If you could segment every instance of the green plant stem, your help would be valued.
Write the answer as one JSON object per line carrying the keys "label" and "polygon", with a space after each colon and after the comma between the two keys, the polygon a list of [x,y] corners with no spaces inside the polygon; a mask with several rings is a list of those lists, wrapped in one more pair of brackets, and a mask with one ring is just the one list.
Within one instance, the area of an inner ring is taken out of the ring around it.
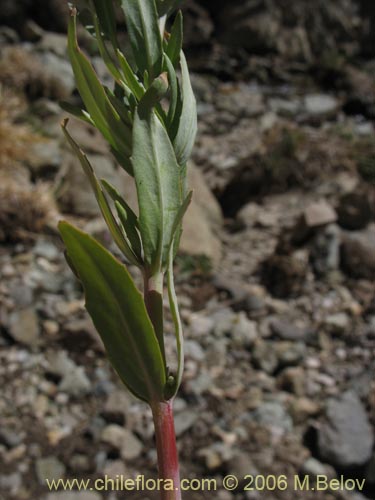
{"label": "green plant stem", "polygon": [[166,364],[164,341],[163,307],[163,273],[158,273],[154,275],[150,275],[146,270],[144,273],[144,298],[147,311],[154,328],[160,347],[164,362]]}
{"label": "green plant stem", "polygon": [[180,479],[178,455],[177,451],[174,425],[173,408],[173,400],[158,402],[152,405],[152,410],[155,429],[156,444],[158,461],[159,477],[162,481],[160,495],[161,500],[181,500]]}

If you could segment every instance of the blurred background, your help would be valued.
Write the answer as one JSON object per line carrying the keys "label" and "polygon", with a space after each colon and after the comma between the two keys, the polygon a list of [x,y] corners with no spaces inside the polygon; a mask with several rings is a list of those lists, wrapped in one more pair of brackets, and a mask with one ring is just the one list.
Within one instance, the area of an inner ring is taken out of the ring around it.
{"label": "blurred background", "polygon": [[[176,422],[183,477],[217,478],[219,484],[225,474],[284,474],[290,479],[299,474],[365,479],[363,491],[255,491],[215,492],[218,500],[333,499],[366,500],[375,496],[374,426],[375,422],[375,139],[375,3],[370,0],[298,0],[187,0],[182,4],[185,18],[185,46],[198,103],[199,133],[189,172],[195,199],[186,218],[181,251],[176,263],[176,278],[186,336],[186,372],[176,405]],[[101,344],[85,311],[80,288],[65,262],[56,224],[61,217],[72,221],[112,248],[112,244],[83,173],[62,137],[60,100],[77,101],[73,76],[66,54],[67,3],[63,0],[1,0],[0,24],[0,500],[80,500],[157,499],[152,493],[47,492],[45,478],[99,478],[102,474],[156,477],[156,461],[150,412],[124,391],[107,363]],[[88,126],[71,119],[69,130],[89,156],[99,176],[104,176],[134,200],[134,187],[116,166],[104,140]],[[103,82],[109,79],[92,40],[82,29],[79,39]],[[185,497],[194,500],[212,498],[213,492],[191,492]],[[173,332],[168,312],[166,330]]]}

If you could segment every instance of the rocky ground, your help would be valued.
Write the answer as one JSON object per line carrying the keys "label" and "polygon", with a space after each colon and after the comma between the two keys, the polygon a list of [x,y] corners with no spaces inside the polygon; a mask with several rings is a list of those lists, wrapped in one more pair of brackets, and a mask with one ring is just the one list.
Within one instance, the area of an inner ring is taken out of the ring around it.
{"label": "rocky ground", "polygon": [[[332,11],[290,9],[289,18],[281,6],[265,9],[266,2],[245,1],[246,9],[224,1],[218,10],[213,2],[187,3],[187,49],[194,73],[192,79],[198,101],[200,130],[189,173],[195,199],[187,216],[181,254],[176,261],[177,285],[186,335],[186,371],[176,406],[176,422],[183,477],[217,478],[219,486],[224,475],[284,474],[292,482],[295,474],[366,479],[364,491],[243,491],[243,484],[232,494],[221,489],[214,496],[220,500],[330,499],[359,500],[374,498],[375,480],[374,432],[375,428],[375,229],[374,54],[368,51],[370,33],[354,2],[342,2]],[[44,477],[83,477],[156,475],[156,460],[150,411],[127,395],[107,363],[102,347],[84,308],[81,289],[65,263],[62,245],[56,230],[56,220],[66,217],[111,246],[87,182],[62,138],[59,123],[64,115],[56,101],[73,98],[74,82],[66,56],[63,15],[47,16],[56,2],[50,1],[44,10],[31,10],[24,19],[13,2],[4,2],[0,58],[0,386],[0,500],[85,500],[158,498],[146,493],[47,493]],[[89,155],[99,175],[106,175],[134,201],[134,190],[129,179],[116,168],[103,140],[89,129],[71,119],[70,131]],[[212,498],[212,491],[187,494],[193,500]],[[103,79],[107,77],[98,57],[95,67]],[[167,334],[172,332],[171,322],[167,321]]]}

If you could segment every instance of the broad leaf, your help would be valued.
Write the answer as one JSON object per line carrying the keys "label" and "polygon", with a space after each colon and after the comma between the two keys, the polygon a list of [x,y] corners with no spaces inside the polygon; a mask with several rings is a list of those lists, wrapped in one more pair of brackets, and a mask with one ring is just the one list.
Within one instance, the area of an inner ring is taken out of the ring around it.
{"label": "broad leaf", "polygon": [[150,402],[163,400],[166,380],[166,371],[157,339],[142,297],[125,267],[105,249],[91,237],[65,222],[60,222],[59,229],[67,249],[68,256],[74,267],[84,288],[86,301],[86,307],[106,348],[110,361],[124,383],[132,393],[141,399]]}
{"label": "broad leaf", "polygon": [[124,12],[129,35],[134,57],[140,73],[142,76],[146,70],[150,77],[151,81],[161,73],[163,56],[162,45],[162,40],[158,23],[158,16],[155,3],[155,0],[121,0],[122,8]]}
{"label": "broad leaf", "polygon": [[181,76],[182,82],[181,87],[182,93],[181,100],[181,112],[176,114],[176,116],[181,116],[177,124],[176,122],[176,135],[174,138],[173,142],[177,158],[180,165],[185,164],[189,158],[193,148],[197,131],[197,114],[195,97],[192,88],[188,68],[184,54],[181,52],[180,62],[181,66]]}
{"label": "broad leaf", "polygon": [[139,205],[139,222],[142,239],[145,261],[154,273],[160,271],[167,263],[169,246],[172,236],[174,223],[183,199],[183,169],[178,165],[174,151],[167,132],[153,110],[141,100],[134,117],[132,164],[137,190]]}
{"label": "broad leaf", "polygon": [[79,160],[84,171],[89,180],[102,213],[103,217],[105,220],[115,242],[119,248],[131,263],[139,266],[141,262],[132,250],[131,246],[122,233],[114,217],[103,192],[100,184],[86,156],[69,134],[67,130],[67,126],[68,120],[65,120],[62,125],[62,129],[71,147]]}

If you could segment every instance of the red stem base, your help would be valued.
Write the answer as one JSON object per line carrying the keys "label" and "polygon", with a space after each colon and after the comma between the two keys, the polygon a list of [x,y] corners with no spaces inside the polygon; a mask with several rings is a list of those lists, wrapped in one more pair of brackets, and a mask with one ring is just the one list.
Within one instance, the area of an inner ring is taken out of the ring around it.
{"label": "red stem base", "polygon": [[[159,478],[164,481],[161,485],[161,500],[181,500],[180,480],[178,456],[176,442],[173,413],[173,400],[166,402],[155,403],[152,408],[155,430],[157,453],[158,458]],[[173,489],[170,489],[173,481]],[[163,489],[163,484],[166,487]]]}

